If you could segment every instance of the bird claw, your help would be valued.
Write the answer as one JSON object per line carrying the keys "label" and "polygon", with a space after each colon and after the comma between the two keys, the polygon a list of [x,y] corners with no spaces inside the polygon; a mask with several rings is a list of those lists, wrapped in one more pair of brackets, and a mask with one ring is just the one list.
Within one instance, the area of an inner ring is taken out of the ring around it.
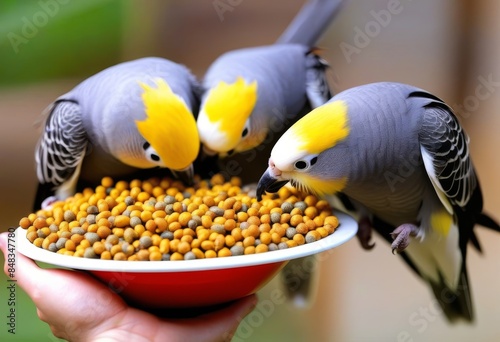
{"label": "bird claw", "polygon": [[58,198],[55,196],[50,196],[43,200],[43,201],[41,204],[41,209],[42,209],[46,210],[51,208],[54,203],[58,201]]}
{"label": "bird claw", "polygon": [[392,249],[392,253],[395,254],[399,253],[405,250],[408,246],[410,242],[410,236],[417,236],[418,232],[418,227],[412,224],[403,224],[398,227],[390,234],[394,241],[393,241],[391,245]]}
{"label": "bird claw", "polygon": [[372,227],[370,222],[368,218],[364,217],[358,222],[358,228],[357,237],[363,249],[367,250],[371,250],[375,245],[375,243],[370,243],[370,242],[372,235]]}

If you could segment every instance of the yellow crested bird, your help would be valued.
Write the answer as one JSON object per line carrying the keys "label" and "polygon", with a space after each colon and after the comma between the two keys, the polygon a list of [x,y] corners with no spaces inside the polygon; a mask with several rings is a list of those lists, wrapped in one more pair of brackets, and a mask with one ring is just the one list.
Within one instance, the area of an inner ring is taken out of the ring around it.
{"label": "yellow crested bird", "polygon": [[34,206],[37,210],[47,198],[45,205],[55,199],[63,199],[73,194],[79,182],[95,184],[104,176],[127,177],[141,170],[149,170],[155,168],[167,168],[186,182],[191,181],[193,174],[193,163],[199,153],[200,141],[193,112],[197,112],[199,84],[189,70],[184,66],[162,58],[149,57],[126,62],[112,66],[86,79],[69,92],[56,99],[50,106],[44,129],[37,146],[35,156],[39,185]]}
{"label": "yellow crested bird", "polygon": [[325,196],[340,192],[361,215],[359,237],[363,247],[370,248],[371,226],[391,243],[392,251],[397,251],[417,274],[429,284],[446,317],[451,321],[461,318],[470,321],[474,319],[466,263],[467,245],[469,241],[480,251],[479,244],[473,230],[476,223],[500,232],[498,224],[482,212],[483,202],[479,182],[470,157],[468,146],[469,139],[449,106],[435,96],[421,89],[405,84],[384,82],[360,86],[339,93],[328,102],[307,114],[284,133],[273,148],[268,162],[269,166],[260,179],[257,191],[258,198],[266,191],[274,192],[288,182],[301,189]]}

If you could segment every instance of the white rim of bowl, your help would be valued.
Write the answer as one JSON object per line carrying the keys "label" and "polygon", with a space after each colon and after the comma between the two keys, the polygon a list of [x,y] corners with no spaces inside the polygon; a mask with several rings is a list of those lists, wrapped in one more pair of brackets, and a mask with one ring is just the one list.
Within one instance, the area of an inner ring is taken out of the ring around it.
{"label": "white rim of bowl", "polygon": [[16,229],[16,250],[30,259],[55,266],[80,270],[116,272],[152,273],[185,272],[245,267],[287,261],[328,251],[348,241],[356,234],[358,227],[357,223],[351,216],[339,211],[334,211],[334,215],[338,218],[340,225],[332,234],[315,242],[290,248],[256,254],[238,256],[222,257],[191,260],[169,261],[121,261],[81,258],[59,254],[34,246],[26,237],[26,231],[20,227]]}

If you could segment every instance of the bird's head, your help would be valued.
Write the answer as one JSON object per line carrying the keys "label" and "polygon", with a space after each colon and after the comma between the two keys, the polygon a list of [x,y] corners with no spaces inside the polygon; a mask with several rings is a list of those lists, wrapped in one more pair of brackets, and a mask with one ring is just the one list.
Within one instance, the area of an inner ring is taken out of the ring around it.
{"label": "bird's head", "polygon": [[289,181],[300,190],[311,192],[319,195],[332,194],[343,189],[348,178],[344,176],[338,177],[333,170],[336,166],[329,160],[328,151],[330,151],[349,135],[347,107],[344,101],[337,100],[325,104],[313,110],[298,121],[285,132],[273,147],[269,161],[269,166],[259,181],[257,188],[257,196],[259,200],[265,191],[275,192]]}
{"label": "bird's head", "polygon": [[257,101],[257,81],[247,83],[242,77],[238,77],[234,83],[228,83],[221,81],[214,87],[209,90],[206,97],[203,102],[201,108],[197,121],[197,125],[201,140],[206,151],[210,154],[218,154],[222,156],[226,155],[229,151],[238,152],[244,151],[254,147],[261,143],[266,136],[260,132],[253,132],[251,125],[251,116]]}
{"label": "bird's head", "polygon": [[189,107],[181,97],[173,92],[169,85],[162,79],[155,79],[155,86],[151,86],[144,83],[139,83],[143,90],[142,97],[146,115],[145,120],[135,120],[137,130],[144,139],[143,150],[146,161],[142,167],[151,167],[158,166],[168,168],[180,176],[185,175],[192,176],[193,172],[192,164],[198,155],[200,142],[195,119]]}

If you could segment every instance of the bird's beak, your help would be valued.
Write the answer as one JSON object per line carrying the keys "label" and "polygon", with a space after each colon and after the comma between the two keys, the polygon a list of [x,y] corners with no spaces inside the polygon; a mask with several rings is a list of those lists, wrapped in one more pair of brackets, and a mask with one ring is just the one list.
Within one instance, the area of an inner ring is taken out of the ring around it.
{"label": "bird's beak", "polygon": [[258,201],[260,201],[264,192],[268,192],[275,193],[289,181],[287,180],[279,180],[270,173],[268,168],[265,172],[261,177],[257,185],[256,195]]}
{"label": "bird's beak", "polygon": [[184,184],[188,186],[192,186],[194,183],[194,168],[192,163],[191,165],[186,168],[182,170],[175,170],[177,171],[172,170],[173,175],[177,178],[181,180]]}

